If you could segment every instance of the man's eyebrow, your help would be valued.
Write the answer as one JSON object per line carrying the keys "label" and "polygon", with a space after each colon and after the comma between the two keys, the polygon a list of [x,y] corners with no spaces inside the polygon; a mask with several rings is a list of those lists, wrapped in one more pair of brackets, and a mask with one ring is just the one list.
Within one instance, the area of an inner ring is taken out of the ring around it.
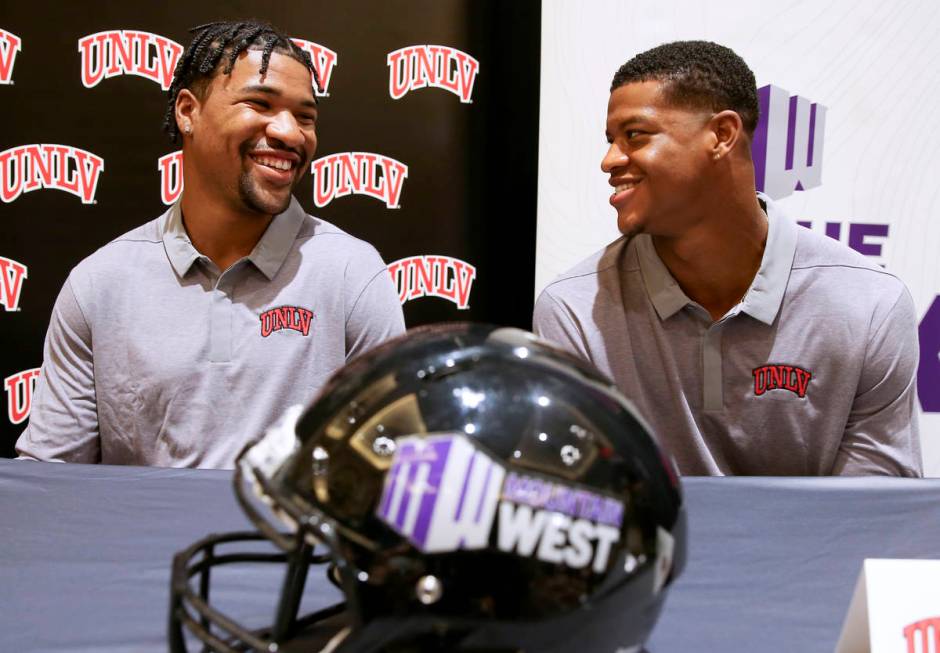
{"label": "man's eyebrow", "polygon": [[[281,97],[283,94],[281,90],[275,87],[263,84],[251,84],[241,88],[239,92],[246,93],[253,93],[251,92],[266,94]],[[315,98],[311,99],[304,99],[299,102],[302,106],[315,109],[318,108],[318,104]]]}

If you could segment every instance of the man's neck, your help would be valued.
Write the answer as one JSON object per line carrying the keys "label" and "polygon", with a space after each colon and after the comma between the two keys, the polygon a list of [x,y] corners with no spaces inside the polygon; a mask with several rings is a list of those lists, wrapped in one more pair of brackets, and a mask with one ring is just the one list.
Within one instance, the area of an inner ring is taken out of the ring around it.
{"label": "man's neck", "polygon": [[225,271],[235,262],[249,255],[257,244],[272,220],[273,216],[247,212],[238,212],[215,201],[202,198],[186,189],[183,193],[181,204],[183,222],[189,237],[196,250],[213,261],[220,271]]}
{"label": "man's neck", "polygon": [[705,308],[716,322],[742,300],[760,267],[768,232],[767,218],[754,194],[731,199],[718,206],[712,207],[708,215],[680,237],[653,236],[652,240],[657,253],[686,295]]}

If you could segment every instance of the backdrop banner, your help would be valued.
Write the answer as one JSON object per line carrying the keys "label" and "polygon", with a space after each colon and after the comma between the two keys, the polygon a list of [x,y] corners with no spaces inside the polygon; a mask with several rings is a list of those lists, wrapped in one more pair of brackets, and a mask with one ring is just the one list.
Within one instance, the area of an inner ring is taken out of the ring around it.
{"label": "backdrop banner", "polygon": [[55,298],[72,267],[107,242],[162,213],[182,193],[182,154],[160,130],[173,71],[194,26],[220,19],[257,18],[273,22],[309,52],[322,82],[317,154],[296,195],[306,210],[377,246],[397,286],[408,326],[440,321],[473,320],[530,328],[534,269],[540,4],[471,0],[349,3],[181,2],[126,4],[99,2],[65,3],[44,0],[6,5],[0,17],[0,159],[0,348],[0,375],[5,413],[0,419],[0,456],[11,456],[16,438],[26,425],[41,364],[43,339]]}

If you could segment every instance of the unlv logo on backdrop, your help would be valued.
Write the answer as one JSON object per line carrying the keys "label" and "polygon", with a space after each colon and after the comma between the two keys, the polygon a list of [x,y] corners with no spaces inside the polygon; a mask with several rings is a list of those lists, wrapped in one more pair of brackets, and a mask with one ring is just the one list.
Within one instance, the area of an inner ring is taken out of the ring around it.
{"label": "unlv logo on backdrop", "polygon": [[[940,653],[940,616],[924,619],[904,627],[903,633],[907,643],[907,653],[913,653],[918,650],[922,653]],[[917,645],[919,639],[920,646]]]}
{"label": "unlv logo on backdrop", "polygon": [[394,99],[399,99],[412,90],[428,87],[440,88],[451,92],[460,97],[461,103],[470,103],[475,79],[479,69],[478,61],[466,53],[447,46],[433,45],[412,45],[387,54],[387,63],[390,69],[389,86],[390,96]]}
{"label": "unlv logo on backdrop", "polygon": [[460,310],[469,308],[469,296],[476,273],[475,267],[459,259],[443,256],[422,255],[397,260],[387,266],[393,282],[397,287],[400,301],[403,305],[407,301],[427,296],[439,297],[454,302]]}
{"label": "unlv logo on backdrop", "polygon": [[164,204],[169,205],[174,203],[182,193],[183,187],[182,162],[182,151],[180,150],[160,157],[158,161],[158,168],[161,178],[161,198]]}
{"label": "unlv logo on backdrop", "polygon": [[826,107],[797,96],[790,96],[788,92],[772,84],[758,89],[760,119],[754,134],[752,149],[757,190],[765,193],[773,199],[783,198],[798,190],[804,190],[821,185]]}
{"label": "unlv logo on backdrop", "polygon": [[0,198],[5,204],[14,201],[23,193],[43,188],[62,190],[81,198],[83,204],[93,203],[100,175],[105,166],[103,160],[95,154],[70,146],[51,144],[36,144],[19,146],[0,152]]}
{"label": "unlv logo on backdrop", "polygon": [[274,332],[286,329],[297,331],[304,336],[308,335],[313,315],[312,311],[303,307],[291,306],[282,306],[267,310],[260,315],[261,331],[262,337],[267,337]]}
{"label": "unlv logo on backdrop", "polygon": [[165,37],[147,32],[132,30],[112,30],[91,34],[78,40],[78,49],[81,54],[81,76],[83,85],[87,88],[92,88],[105,79],[120,75],[137,75],[158,83],[164,91],[169,89],[177,62],[184,49],[181,45]]}
{"label": "unlv logo on backdrop", "polygon": [[18,309],[23,280],[27,278],[27,267],[24,265],[13,260],[0,256],[0,304],[2,304],[7,312],[17,311]]}
{"label": "unlv logo on backdrop", "polygon": [[314,202],[316,206],[323,207],[336,198],[352,194],[366,195],[385,202],[387,208],[398,208],[404,179],[408,177],[408,168],[405,164],[385,156],[372,153],[358,152],[335,153],[311,162],[313,181]]}
{"label": "unlv logo on backdrop", "polygon": [[771,390],[782,389],[792,392],[801,398],[805,398],[809,382],[812,377],[812,373],[799,367],[781,364],[770,364],[753,369],[752,373],[754,378],[754,396],[760,396]]}
{"label": "unlv logo on backdrop", "polygon": [[36,382],[40,373],[40,368],[32,368],[4,378],[4,386],[8,396],[8,417],[11,423],[15,425],[23,422],[29,415]]}
{"label": "unlv logo on backdrop", "polygon": [[13,83],[12,76],[16,54],[21,50],[21,40],[15,35],[0,28],[0,84],[7,85]]}
{"label": "unlv logo on backdrop", "polygon": [[322,97],[329,96],[329,86],[333,69],[336,65],[337,59],[337,53],[323,46],[313,42],[295,38],[290,39],[299,47],[310,54],[313,65],[320,83],[320,89],[315,89],[315,95]]}

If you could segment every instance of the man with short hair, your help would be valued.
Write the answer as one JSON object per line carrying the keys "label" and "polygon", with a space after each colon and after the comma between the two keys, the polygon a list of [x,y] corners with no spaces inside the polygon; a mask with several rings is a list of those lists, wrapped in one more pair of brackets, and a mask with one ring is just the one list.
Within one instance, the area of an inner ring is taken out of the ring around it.
{"label": "man with short hair", "polygon": [[44,361],[28,426],[15,445],[21,457],[47,460],[169,466],[230,467],[245,443],[258,436],[292,404],[306,404],[346,360],[405,330],[401,307],[383,261],[374,248],[322,220],[306,215],[292,194],[316,150],[317,101],[313,89],[318,82],[309,56],[270,25],[252,22],[207,24],[194,29],[195,38],[180,59],[170,91],[165,127],[173,139],[182,134],[184,189],[181,200],[162,216],[114,240],[80,263],[71,273],[56,302],[45,343]]}
{"label": "man with short hair", "polygon": [[756,190],[751,145],[759,110],[754,74],[734,51],[711,42],[671,42],[638,55],[621,67],[613,79],[607,117],[608,150],[601,165],[615,191],[610,198],[623,236],[548,285],[537,300],[534,318],[536,332],[594,363],[631,399],[673,453],[681,473],[717,475],[922,475],[915,386],[918,351],[915,314],[910,294],[898,278],[838,242],[799,227]]}

